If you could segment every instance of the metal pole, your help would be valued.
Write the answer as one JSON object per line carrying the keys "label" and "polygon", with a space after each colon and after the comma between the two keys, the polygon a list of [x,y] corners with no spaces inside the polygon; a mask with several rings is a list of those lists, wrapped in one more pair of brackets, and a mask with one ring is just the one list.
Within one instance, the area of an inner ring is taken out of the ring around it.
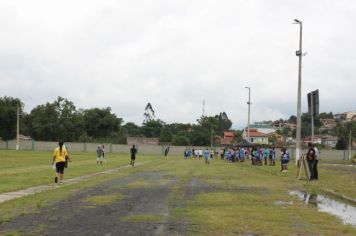
{"label": "metal pole", "polygon": [[351,131],[350,129],[349,138],[349,147],[348,156],[349,162],[351,160],[351,156],[352,142]]}
{"label": "metal pole", "polygon": [[301,95],[302,77],[301,73],[302,65],[302,22],[298,20],[295,20],[295,21],[298,25],[299,23],[300,29],[299,49],[296,54],[299,58],[298,77],[298,85],[297,104],[297,121],[296,140],[296,166],[301,155]]}
{"label": "metal pole", "polygon": [[249,99],[247,103],[248,105],[248,118],[247,133],[247,138],[248,142],[252,142],[250,140],[250,127],[249,129],[250,125],[250,109],[251,101],[250,103],[251,92],[251,88],[249,87],[244,87],[247,88],[249,91]]}
{"label": "metal pole", "polygon": [[16,137],[17,141],[16,146],[16,150],[19,150],[19,112],[20,108],[19,110],[19,105],[17,105],[17,130]]}
{"label": "metal pole", "polygon": [[311,95],[311,142],[314,143],[314,92],[312,92]]}

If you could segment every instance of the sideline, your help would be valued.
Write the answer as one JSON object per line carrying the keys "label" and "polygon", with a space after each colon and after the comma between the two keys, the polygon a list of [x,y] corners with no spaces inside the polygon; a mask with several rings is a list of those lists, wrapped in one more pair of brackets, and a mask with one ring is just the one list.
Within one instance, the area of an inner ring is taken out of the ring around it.
{"label": "sideline", "polygon": [[[0,194],[0,204],[7,201],[38,193],[58,188],[62,186],[58,184],[54,183],[53,184],[43,185],[15,191],[13,192],[9,192]],[[71,179],[63,180],[64,186],[65,186],[78,183],[93,177],[105,174],[110,174],[115,172],[119,170],[131,167],[131,165],[127,165],[116,168],[107,170],[106,171],[98,172],[82,176],[76,177]],[[138,163],[135,163],[135,167],[143,165],[151,162],[151,160],[149,161],[142,162]]]}

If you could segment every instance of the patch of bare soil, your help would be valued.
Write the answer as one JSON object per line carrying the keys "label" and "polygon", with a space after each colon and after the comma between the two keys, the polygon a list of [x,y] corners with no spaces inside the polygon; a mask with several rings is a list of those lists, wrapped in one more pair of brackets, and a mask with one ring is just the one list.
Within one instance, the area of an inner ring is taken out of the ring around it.
{"label": "patch of bare soil", "polygon": [[[158,173],[152,172],[150,173],[139,173],[124,179],[116,179],[105,183],[90,189],[83,190],[67,199],[42,209],[37,213],[21,216],[9,222],[0,225],[0,233],[15,231],[19,231],[26,235],[38,235],[39,231],[41,235],[126,235],[147,235],[164,234],[165,230],[170,228],[170,223],[163,221],[146,221],[128,222],[125,217],[138,215],[161,216],[163,220],[168,212],[168,195],[170,191],[170,186],[175,181],[171,179],[164,184],[146,188],[125,188],[126,185],[140,179],[145,178],[146,181],[155,181],[163,177]],[[92,206],[87,202],[82,200],[88,197],[108,195],[114,195],[119,194],[124,196],[124,198],[108,205],[98,205]],[[121,188],[113,188],[117,186]]]}

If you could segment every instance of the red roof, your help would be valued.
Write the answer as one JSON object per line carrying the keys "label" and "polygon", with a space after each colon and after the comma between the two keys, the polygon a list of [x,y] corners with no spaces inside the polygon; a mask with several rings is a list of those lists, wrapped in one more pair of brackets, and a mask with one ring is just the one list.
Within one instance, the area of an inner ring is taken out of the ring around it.
{"label": "red roof", "polygon": [[[268,137],[268,135],[261,132],[257,131],[257,129],[250,129],[249,136],[252,137]],[[246,131],[247,133],[247,128]]]}
{"label": "red roof", "polygon": [[234,137],[234,133],[230,131],[225,131],[224,134],[224,138],[233,138]]}

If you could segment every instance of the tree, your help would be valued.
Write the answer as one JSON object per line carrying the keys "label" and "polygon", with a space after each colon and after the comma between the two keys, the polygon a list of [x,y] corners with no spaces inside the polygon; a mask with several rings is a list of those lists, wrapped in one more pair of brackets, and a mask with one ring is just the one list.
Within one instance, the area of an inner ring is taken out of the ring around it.
{"label": "tree", "polygon": [[60,139],[67,141],[76,141],[83,133],[84,128],[82,112],[78,112],[76,108],[72,102],[68,100],[61,97],[59,97],[52,103],[47,103],[44,105],[39,105],[32,110],[27,120],[30,131],[30,135],[35,139],[40,140],[59,141],[57,140]]}
{"label": "tree", "polygon": [[19,106],[20,110],[20,114],[22,117],[23,113],[23,106],[24,106],[20,99],[16,98],[8,97],[4,96],[6,97],[0,97],[0,137],[5,140],[7,140],[12,139],[16,137],[17,123],[17,107]]}
{"label": "tree", "polygon": [[175,135],[172,140],[172,144],[175,145],[181,146],[185,146],[190,144],[189,142],[189,138],[184,134],[180,134],[182,133]]}
{"label": "tree", "polygon": [[142,123],[148,122],[154,120],[155,116],[153,108],[150,102],[148,102],[145,108],[144,116],[145,118],[144,117],[144,122]]}
{"label": "tree", "polygon": [[143,131],[142,128],[135,124],[136,123],[131,122],[127,122],[123,127],[124,128],[127,130],[127,134],[130,136],[141,136],[143,135]]}
{"label": "tree", "polygon": [[159,137],[161,130],[164,124],[164,122],[160,120],[150,120],[152,121],[147,121],[143,123],[142,130],[145,137]]}
{"label": "tree", "polygon": [[160,143],[161,142],[171,142],[173,136],[172,135],[171,131],[168,126],[164,126],[161,130],[159,138]]}
{"label": "tree", "polygon": [[234,132],[234,137],[233,141],[234,143],[238,143],[242,141],[243,141],[243,136],[242,138],[243,130],[237,130],[235,131]]}
{"label": "tree", "polygon": [[323,112],[324,113],[320,113],[318,116],[319,119],[333,119],[334,117],[334,116],[332,112],[327,113]]}
{"label": "tree", "polygon": [[336,144],[336,149],[339,150],[343,150],[347,149],[347,142],[345,138],[344,137],[340,137],[342,138],[339,138]]}
{"label": "tree", "polygon": [[295,124],[297,123],[297,117],[293,115],[289,117],[291,118],[288,119],[288,123]]}
{"label": "tree", "polygon": [[87,110],[86,111],[85,109],[83,118],[85,123],[85,128],[88,135],[95,138],[105,138],[113,136],[113,135],[119,131],[121,124],[123,121],[122,119],[117,117],[115,114],[111,113],[111,109],[112,108],[108,107],[106,108],[101,108],[103,109],[95,108]]}

